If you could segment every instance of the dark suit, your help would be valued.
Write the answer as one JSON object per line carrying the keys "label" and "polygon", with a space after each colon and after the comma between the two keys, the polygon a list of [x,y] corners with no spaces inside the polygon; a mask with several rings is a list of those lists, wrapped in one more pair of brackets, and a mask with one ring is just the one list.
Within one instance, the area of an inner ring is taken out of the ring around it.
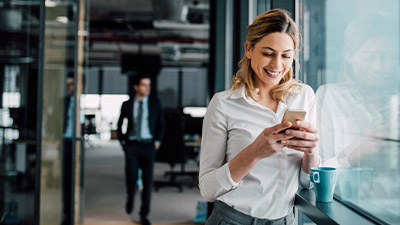
{"label": "dark suit", "polygon": [[[62,172],[62,193],[63,211],[63,215],[62,224],[67,225],[72,224],[72,210],[73,205],[72,192],[72,185],[73,177],[71,171],[72,171],[73,161],[72,156],[73,146],[72,137],[63,137]],[[69,118],[68,113],[70,106],[71,96],[67,95],[69,96],[64,97],[64,107],[63,130],[63,134],[65,134],[67,126],[68,121],[74,118]],[[74,108],[71,109],[75,112]]]}
{"label": "dark suit", "polygon": [[[161,141],[165,130],[164,119],[162,108],[160,102],[156,99],[148,98],[148,118],[149,130],[154,139],[146,141],[130,141],[128,136],[135,127],[133,115],[133,110],[134,98],[131,98],[122,104],[120,118],[119,116],[117,131],[119,140],[125,152],[125,170],[127,193],[129,198],[134,202],[133,200],[136,190],[136,182],[138,178],[138,168],[142,168],[142,182],[143,180],[142,202],[141,209],[139,214],[146,217],[149,213],[153,175],[153,171],[155,152],[154,141]],[[125,117],[128,122],[128,124],[126,133],[123,133],[121,128]]]}

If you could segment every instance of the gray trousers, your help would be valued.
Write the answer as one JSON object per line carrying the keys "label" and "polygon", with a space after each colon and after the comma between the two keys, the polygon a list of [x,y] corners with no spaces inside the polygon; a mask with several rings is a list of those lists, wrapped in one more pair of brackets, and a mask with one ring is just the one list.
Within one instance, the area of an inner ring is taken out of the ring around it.
{"label": "gray trousers", "polygon": [[295,218],[293,212],[289,213],[287,216],[274,220],[262,219],[253,217],[236,210],[224,203],[220,201],[218,201],[217,206],[213,210],[211,214],[206,223],[206,225],[296,225]]}

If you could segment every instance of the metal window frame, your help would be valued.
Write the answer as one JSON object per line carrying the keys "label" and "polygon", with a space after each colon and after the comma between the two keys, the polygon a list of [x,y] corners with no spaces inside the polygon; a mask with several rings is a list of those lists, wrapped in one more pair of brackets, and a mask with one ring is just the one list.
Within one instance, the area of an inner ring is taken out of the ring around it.
{"label": "metal window frame", "polygon": [[42,145],[41,141],[42,137],[42,117],[43,97],[44,61],[44,48],[45,26],[45,1],[40,1],[40,20],[39,43],[39,53],[38,68],[39,66],[38,73],[38,99],[37,101],[38,107],[36,127],[37,131],[36,144],[37,142],[36,149],[36,153],[35,176],[35,182],[34,205],[34,225],[40,225],[40,211],[41,173],[41,167],[42,159],[41,161],[42,153],[41,155]]}
{"label": "metal window frame", "polygon": [[237,70],[237,65],[244,53],[244,44],[247,34],[247,26],[249,22],[250,15],[254,15],[255,4],[255,0],[248,1],[246,0],[223,0],[219,1],[210,1],[210,49],[209,74],[208,78],[209,82],[209,96],[212,96],[214,93],[228,89],[231,87],[231,78]]}

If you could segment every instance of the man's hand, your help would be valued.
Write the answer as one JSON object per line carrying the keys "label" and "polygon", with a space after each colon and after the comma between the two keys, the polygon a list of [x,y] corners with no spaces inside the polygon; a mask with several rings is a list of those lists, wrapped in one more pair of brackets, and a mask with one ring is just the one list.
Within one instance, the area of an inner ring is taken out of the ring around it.
{"label": "man's hand", "polygon": [[157,141],[154,142],[155,150],[158,150],[160,147],[160,143]]}
{"label": "man's hand", "polygon": [[127,141],[124,140],[120,141],[120,144],[123,151],[127,150],[126,149],[126,142]]}

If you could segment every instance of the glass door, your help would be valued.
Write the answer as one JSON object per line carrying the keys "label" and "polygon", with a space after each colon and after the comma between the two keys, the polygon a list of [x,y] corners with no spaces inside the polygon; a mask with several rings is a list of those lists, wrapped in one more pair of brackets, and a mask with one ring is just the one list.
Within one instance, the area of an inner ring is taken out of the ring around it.
{"label": "glass door", "polygon": [[83,146],[82,131],[83,118],[80,108],[80,99],[82,92],[82,86],[84,62],[84,49],[86,41],[86,32],[85,13],[86,0],[78,0],[52,1],[46,0],[44,39],[42,104],[42,114],[41,149],[42,153],[41,162],[40,218],[40,224],[72,224],[79,223],[82,187],[81,176]]}
{"label": "glass door", "polygon": [[80,108],[80,99],[82,87],[87,28],[86,17],[87,0],[32,0],[28,1],[6,0],[0,2],[0,195],[0,224],[69,224],[78,223],[80,219],[82,185],[81,172],[83,159],[82,118]]}
{"label": "glass door", "polygon": [[38,141],[40,136],[38,120],[38,90],[40,51],[39,41],[41,37],[40,29],[41,13],[41,5],[39,0],[23,1],[9,1],[0,1],[0,224],[35,224],[37,212],[38,181],[36,182],[38,171],[37,161],[40,150]]}

